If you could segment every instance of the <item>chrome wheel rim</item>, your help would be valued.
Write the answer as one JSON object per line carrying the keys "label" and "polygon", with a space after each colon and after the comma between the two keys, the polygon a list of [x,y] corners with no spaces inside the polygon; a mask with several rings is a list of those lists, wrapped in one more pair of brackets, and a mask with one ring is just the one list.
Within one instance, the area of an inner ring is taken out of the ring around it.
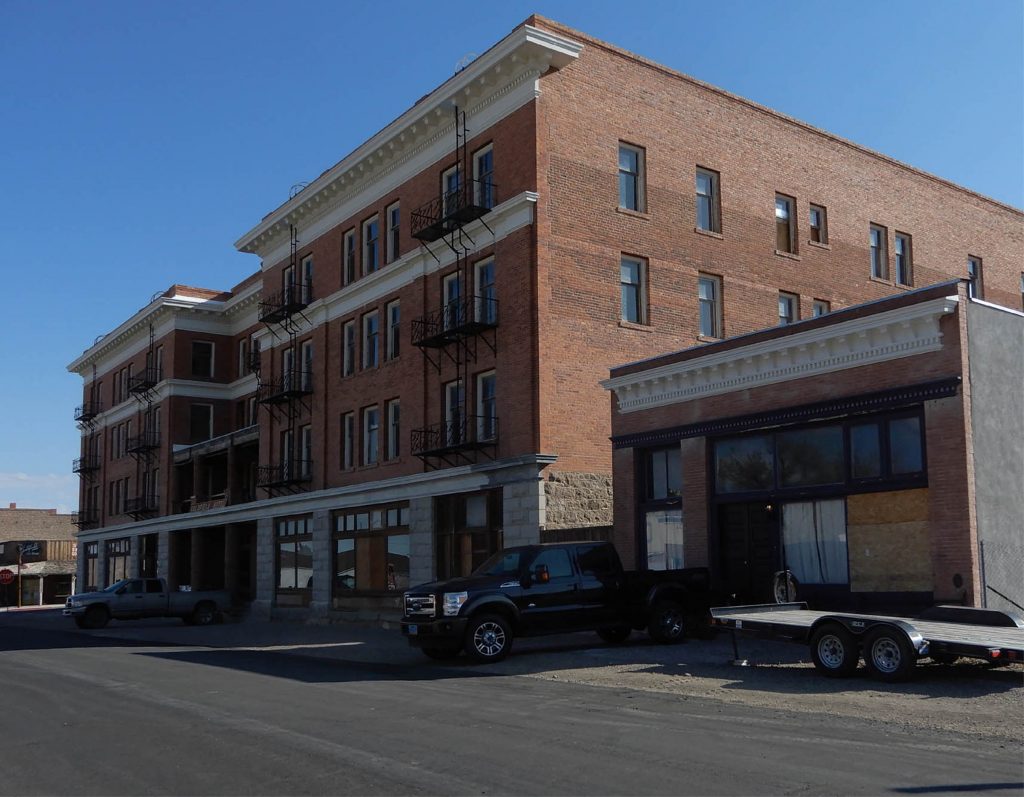
{"label": "chrome wheel rim", "polygon": [[841,667],[845,660],[845,651],[844,646],[841,641],[837,636],[829,634],[821,638],[819,641],[817,650],[819,659],[823,665],[831,669],[837,669]]}
{"label": "chrome wheel rim", "polygon": [[875,666],[879,671],[887,673],[895,672],[899,667],[901,663],[902,655],[900,648],[896,641],[888,637],[881,637],[875,641],[872,647],[872,659]]}
{"label": "chrome wheel rim", "polygon": [[477,626],[474,635],[474,647],[482,656],[492,657],[501,653],[505,646],[506,640],[504,629],[497,623],[488,621]]}
{"label": "chrome wheel rim", "polygon": [[667,637],[674,638],[679,636],[683,633],[684,625],[681,614],[675,611],[667,611],[662,614],[660,624],[662,631]]}

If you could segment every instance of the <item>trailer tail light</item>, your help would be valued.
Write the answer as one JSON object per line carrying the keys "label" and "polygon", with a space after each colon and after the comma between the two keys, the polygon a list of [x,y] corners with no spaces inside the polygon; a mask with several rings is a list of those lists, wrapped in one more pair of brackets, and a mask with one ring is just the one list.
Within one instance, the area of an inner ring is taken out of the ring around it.
{"label": "trailer tail light", "polygon": [[1005,658],[1012,660],[1017,660],[1019,657],[1016,651],[1005,651]]}
{"label": "trailer tail light", "polygon": [[999,658],[1001,655],[1001,649],[990,649],[989,652],[990,658],[995,659]]}

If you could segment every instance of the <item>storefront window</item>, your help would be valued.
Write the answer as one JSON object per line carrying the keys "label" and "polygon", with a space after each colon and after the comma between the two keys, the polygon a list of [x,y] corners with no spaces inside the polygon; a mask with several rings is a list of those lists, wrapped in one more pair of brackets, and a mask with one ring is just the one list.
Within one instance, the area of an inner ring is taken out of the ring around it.
{"label": "storefront window", "polygon": [[333,598],[339,598],[358,593],[401,592],[409,587],[409,509],[407,503],[345,510],[334,514],[334,555]]}
{"label": "storefront window", "polygon": [[106,567],[107,571],[106,586],[110,586],[119,580],[129,578],[130,538],[124,538],[106,542],[106,552],[107,558]]}
{"label": "storefront window", "polygon": [[783,432],[776,435],[776,448],[779,471],[779,487],[789,487],[819,485],[840,483],[844,481],[844,451],[842,426],[834,425]]}
{"label": "storefront window", "polygon": [[277,559],[278,567],[277,604],[281,606],[306,606],[310,602],[314,572],[312,534],[312,517],[307,516],[279,519],[276,524],[277,534]]}
{"label": "storefront window", "polygon": [[799,584],[845,584],[849,582],[848,569],[845,498],[809,502],[789,503],[782,505],[782,531],[785,566],[793,573]]}
{"label": "storefront window", "polygon": [[99,587],[98,576],[98,542],[86,543],[85,550],[85,580],[86,582],[84,591],[94,591]]}
{"label": "storefront window", "polygon": [[917,473],[923,470],[923,460],[921,442],[920,420],[916,416],[890,420],[889,425],[889,439],[891,470],[892,474],[908,474]]}
{"label": "storefront window", "polygon": [[435,501],[435,542],[437,579],[444,579],[468,575],[502,547],[501,518],[501,493],[498,489],[486,492],[438,497]]}
{"label": "storefront window", "polygon": [[879,423],[870,423],[852,426],[850,430],[850,461],[851,477],[857,479],[877,477],[881,475],[881,451],[879,431]]}
{"label": "storefront window", "polygon": [[665,499],[680,496],[682,491],[681,454],[678,446],[668,448],[649,451],[648,460],[647,499],[652,500]]}
{"label": "storefront window", "polygon": [[721,493],[739,493],[771,489],[774,485],[774,454],[771,435],[759,435],[718,441],[715,446],[717,490]]}

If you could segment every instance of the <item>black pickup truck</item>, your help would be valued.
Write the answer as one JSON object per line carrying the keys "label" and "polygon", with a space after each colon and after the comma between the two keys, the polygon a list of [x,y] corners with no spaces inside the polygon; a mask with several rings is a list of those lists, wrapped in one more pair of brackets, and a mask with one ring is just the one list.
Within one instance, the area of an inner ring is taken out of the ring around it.
{"label": "black pickup truck", "polygon": [[515,547],[498,552],[469,576],[422,585],[405,593],[401,630],[411,644],[433,659],[454,658],[462,650],[479,662],[499,661],[507,655],[515,637],[592,630],[609,642],[623,642],[633,630],[646,628],[653,639],[665,643],[679,642],[689,629],[706,631],[711,601],[707,568],[693,568],[663,571],[625,571],[615,548],[610,543],[580,542]]}

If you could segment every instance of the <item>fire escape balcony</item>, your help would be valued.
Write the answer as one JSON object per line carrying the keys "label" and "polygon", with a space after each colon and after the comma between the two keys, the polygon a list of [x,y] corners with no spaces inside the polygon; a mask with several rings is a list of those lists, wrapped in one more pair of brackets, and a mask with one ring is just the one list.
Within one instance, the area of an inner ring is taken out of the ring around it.
{"label": "fire escape balcony", "polygon": [[310,482],[312,478],[312,460],[290,460],[277,465],[257,466],[257,487],[270,489],[292,486]]}
{"label": "fire escape balcony", "polygon": [[96,455],[87,455],[73,461],[72,472],[76,474],[84,474],[94,472],[100,469],[100,458]]}
{"label": "fire escape balcony", "polygon": [[411,450],[415,456],[423,458],[436,457],[443,458],[452,455],[496,447],[498,442],[498,419],[494,416],[483,416],[471,415],[459,420],[446,421],[424,428],[411,430]]}
{"label": "fire escape balcony", "polygon": [[99,520],[98,512],[92,508],[86,508],[79,511],[76,516],[75,525],[81,530],[97,527]]}
{"label": "fire escape balcony", "polygon": [[497,328],[498,322],[498,301],[492,297],[472,296],[461,300],[450,302],[440,309],[420,318],[412,320],[411,332],[413,345],[425,348],[440,348],[464,338]]}
{"label": "fire escape balcony", "polygon": [[154,430],[149,430],[135,436],[129,437],[126,444],[126,449],[128,453],[140,453],[160,448],[160,433]]}
{"label": "fire escape balcony", "polygon": [[437,241],[456,228],[481,217],[490,212],[495,203],[495,185],[489,180],[471,180],[451,191],[444,193],[427,203],[412,211],[410,218],[410,229],[413,237],[425,242]]}
{"label": "fire escape balcony", "polygon": [[141,374],[132,376],[128,381],[128,393],[133,395],[146,393],[156,386],[163,378],[162,369],[155,367],[146,367]]}
{"label": "fire escape balcony", "polygon": [[125,512],[137,520],[146,516],[152,515],[157,513],[159,509],[159,503],[156,495],[142,495],[127,498],[125,502]]}
{"label": "fire escape balcony", "polygon": [[257,391],[257,402],[264,404],[274,404],[287,402],[293,399],[312,394],[313,390],[313,380],[311,371],[301,370],[295,370],[290,372],[285,372],[283,380],[276,382],[271,382],[260,385]]}
{"label": "fire escape balcony", "polygon": [[259,313],[259,322],[269,324],[280,323],[306,308],[312,300],[312,284],[307,281],[298,281],[287,284],[283,290],[260,302]]}
{"label": "fire escape balcony", "polygon": [[97,401],[87,402],[75,408],[74,415],[74,422],[81,424],[86,424],[90,422],[102,412],[102,407],[101,403]]}

